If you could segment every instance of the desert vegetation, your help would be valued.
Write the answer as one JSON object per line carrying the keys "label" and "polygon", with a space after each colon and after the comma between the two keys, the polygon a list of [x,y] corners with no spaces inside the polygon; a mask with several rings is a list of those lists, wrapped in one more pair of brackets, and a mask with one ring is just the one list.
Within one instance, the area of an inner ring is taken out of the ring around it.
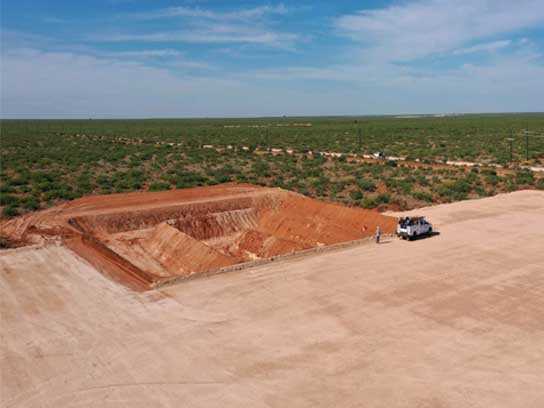
{"label": "desert vegetation", "polygon": [[[514,115],[468,115],[449,117],[394,118],[390,117],[332,118],[195,119],[185,120],[2,120],[0,202],[3,217],[11,217],[86,195],[145,190],[156,191],[233,182],[241,182],[280,187],[315,197],[364,208],[407,209],[425,205],[493,195],[497,193],[527,188],[544,189],[544,178],[522,166],[544,166],[544,120],[543,114],[518,114]],[[386,156],[403,157],[402,161],[369,159],[368,155],[381,150]],[[450,161],[466,161],[480,163],[473,167],[452,166]],[[524,129],[531,130],[528,153]],[[508,138],[512,138],[512,161],[510,146]]]}

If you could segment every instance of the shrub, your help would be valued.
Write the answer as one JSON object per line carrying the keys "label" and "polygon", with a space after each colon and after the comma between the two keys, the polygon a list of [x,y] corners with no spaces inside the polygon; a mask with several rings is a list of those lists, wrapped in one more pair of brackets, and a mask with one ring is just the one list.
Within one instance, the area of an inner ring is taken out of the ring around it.
{"label": "shrub", "polygon": [[419,185],[423,186],[427,186],[429,185],[429,181],[427,180],[425,176],[422,175],[418,175],[416,179],[416,181]]}
{"label": "shrub", "polygon": [[409,209],[409,207],[407,201],[400,197],[396,196],[394,197],[393,197],[391,202],[394,204],[396,204],[398,206],[399,210],[403,211]]}
{"label": "shrub", "polygon": [[31,175],[31,179],[36,183],[47,182],[51,182],[55,181],[55,175],[45,172],[36,172]]}
{"label": "shrub", "polygon": [[154,182],[149,185],[149,191],[162,191],[170,189],[170,184],[165,182]]}
{"label": "shrub", "polygon": [[337,182],[335,182],[331,183],[331,192],[335,194],[341,193],[345,188],[346,184],[345,182],[341,181]]}
{"label": "shrub", "polygon": [[128,181],[129,180],[118,180],[115,184],[115,191],[117,192],[121,192],[130,190],[130,185]]}
{"label": "shrub", "polygon": [[525,170],[518,171],[516,174],[516,178],[515,179],[517,184],[522,185],[532,185],[534,182],[534,177],[533,172],[527,169],[523,169]]}
{"label": "shrub", "polygon": [[391,196],[387,193],[383,193],[373,197],[366,197],[362,200],[361,205],[364,208],[371,209],[369,208],[374,208],[380,205],[381,204],[387,204],[391,202]]}
{"label": "shrub", "polygon": [[102,174],[97,177],[96,181],[99,186],[103,188],[111,188],[112,186],[112,182],[108,176]]}
{"label": "shrub", "polygon": [[15,189],[11,186],[7,184],[3,184],[1,185],[0,186],[0,194],[8,193],[12,193],[15,192]]}
{"label": "shrub", "polygon": [[379,194],[376,198],[376,202],[377,200],[378,204],[386,204],[390,202],[391,198],[389,194],[387,193],[381,193],[383,194]]}
{"label": "shrub", "polygon": [[28,176],[17,176],[9,180],[9,184],[12,186],[19,186],[26,185],[28,182]]}
{"label": "shrub", "polygon": [[484,197],[488,196],[488,194],[486,190],[481,186],[477,186],[475,189],[475,191],[478,195],[480,197]]}
{"label": "shrub", "polygon": [[412,184],[410,181],[406,180],[401,180],[398,184],[398,186],[404,194],[410,194],[410,193],[412,190]]}
{"label": "shrub", "polygon": [[266,162],[262,160],[261,160],[254,162],[252,170],[259,177],[268,177],[271,175],[270,172],[270,167],[267,162]]}
{"label": "shrub", "polygon": [[215,179],[217,183],[225,183],[231,181],[231,179],[229,175],[223,173],[215,177]]}
{"label": "shrub", "polygon": [[355,201],[358,201],[362,199],[363,197],[363,195],[361,191],[359,190],[355,190],[357,191],[352,191],[350,194],[351,199]]}
{"label": "shrub", "polygon": [[512,192],[518,190],[518,186],[515,180],[509,179],[506,183],[506,189],[508,192]]}
{"label": "shrub", "polygon": [[18,215],[19,213],[18,209],[16,205],[11,204],[3,208],[3,209],[2,213],[4,217],[10,218]]}
{"label": "shrub", "polygon": [[453,182],[444,183],[438,186],[437,191],[440,196],[449,200],[454,201],[462,200],[466,199],[471,189],[470,185],[465,179],[460,179]]}
{"label": "shrub", "polygon": [[0,205],[5,206],[13,205],[17,205],[19,201],[18,197],[14,196],[15,195],[6,194],[2,193],[1,195],[0,193]]}
{"label": "shrub", "polygon": [[214,170],[209,173],[214,182],[214,184],[227,183],[225,182],[231,181],[231,176],[233,172],[232,170],[228,171],[222,168],[221,168]]}
{"label": "shrub", "polygon": [[62,187],[55,187],[57,188],[46,192],[44,195],[45,201],[49,201],[57,199],[70,200],[74,199],[76,196],[76,194],[72,192],[71,187],[66,186]]}
{"label": "shrub", "polygon": [[176,188],[187,188],[197,186],[201,186],[207,183],[207,178],[198,173],[194,172],[181,172],[176,175],[175,184]]}
{"label": "shrub", "polygon": [[485,180],[487,183],[492,185],[495,186],[499,183],[500,179],[500,178],[495,172],[491,173],[487,173],[485,176]]}
{"label": "shrub", "polygon": [[397,162],[394,160],[388,160],[386,163],[387,166],[392,167],[397,167]]}
{"label": "shrub", "polygon": [[369,180],[362,178],[364,179],[358,179],[357,182],[358,187],[363,191],[372,192],[376,190],[376,186],[375,183]]}
{"label": "shrub", "polygon": [[58,186],[55,185],[57,184],[47,181],[39,183],[36,186],[37,189],[42,192],[46,192],[54,189]]}
{"label": "shrub", "polygon": [[412,196],[416,199],[422,201],[428,202],[429,203],[433,201],[433,197],[430,193],[422,191],[417,191],[412,194]]}
{"label": "shrub", "polygon": [[32,196],[31,196],[27,198],[22,203],[24,208],[31,211],[35,211],[35,210],[39,209],[40,205],[39,206],[39,201],[36,197]]}
{"label": "shrub", "polygon": [[362,200],[361,205],[362,207],[368,209],[374,208],[377,207],[378,203],[375,198],[371,197],[366,197]]}

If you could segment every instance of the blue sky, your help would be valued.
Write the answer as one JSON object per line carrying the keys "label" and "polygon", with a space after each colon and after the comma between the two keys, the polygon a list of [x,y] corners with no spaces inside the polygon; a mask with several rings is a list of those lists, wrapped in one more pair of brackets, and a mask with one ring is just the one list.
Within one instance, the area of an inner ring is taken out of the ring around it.
{"label": "blue sky", "polygon": [[2,2],[1,107],[3,117],[163,117],[390,114],[410,113],[544,111],[544,0],[532,0],[298,1],[279,2],[192,0],[98,0],[92,1],[19,0]]}

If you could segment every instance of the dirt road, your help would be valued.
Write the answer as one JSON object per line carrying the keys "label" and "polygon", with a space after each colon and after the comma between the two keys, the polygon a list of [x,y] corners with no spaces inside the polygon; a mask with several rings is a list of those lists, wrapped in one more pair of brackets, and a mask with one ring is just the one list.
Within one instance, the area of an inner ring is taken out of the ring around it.
{"label": "dirt road", "polygon": [[1,371],[1,407],[361,407],[544,407],[544,193],[531,191],[417,210],[434,222],[442,234],[430,239],[411,242],[395,240],[379,245],[366,245],[306,258],[200,279],[145,293],[134,292],[105,278],[65,248],[23,249],[0,253]]}

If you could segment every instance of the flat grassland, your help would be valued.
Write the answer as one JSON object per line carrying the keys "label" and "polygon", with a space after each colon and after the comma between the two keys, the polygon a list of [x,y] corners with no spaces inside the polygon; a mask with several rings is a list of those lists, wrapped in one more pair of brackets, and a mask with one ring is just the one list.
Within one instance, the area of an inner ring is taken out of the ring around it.
{"label": "flat grassland", "polygon": [[378,245],[370,244],[311,257],[274,263],[241,272],[230,272],[140,294],[110,281],[64,247],[22,248],[0,252],[0,311],[2,316],[0,405],[7,407],[147,407],[151,406],[230,407],[468,407],[520,408],[544,406],[542,382],[544,375],[544,192],[523,191],[494,197],[420,209],[418,213],[428,216],[442,234],[413,242],[394,240]]}

